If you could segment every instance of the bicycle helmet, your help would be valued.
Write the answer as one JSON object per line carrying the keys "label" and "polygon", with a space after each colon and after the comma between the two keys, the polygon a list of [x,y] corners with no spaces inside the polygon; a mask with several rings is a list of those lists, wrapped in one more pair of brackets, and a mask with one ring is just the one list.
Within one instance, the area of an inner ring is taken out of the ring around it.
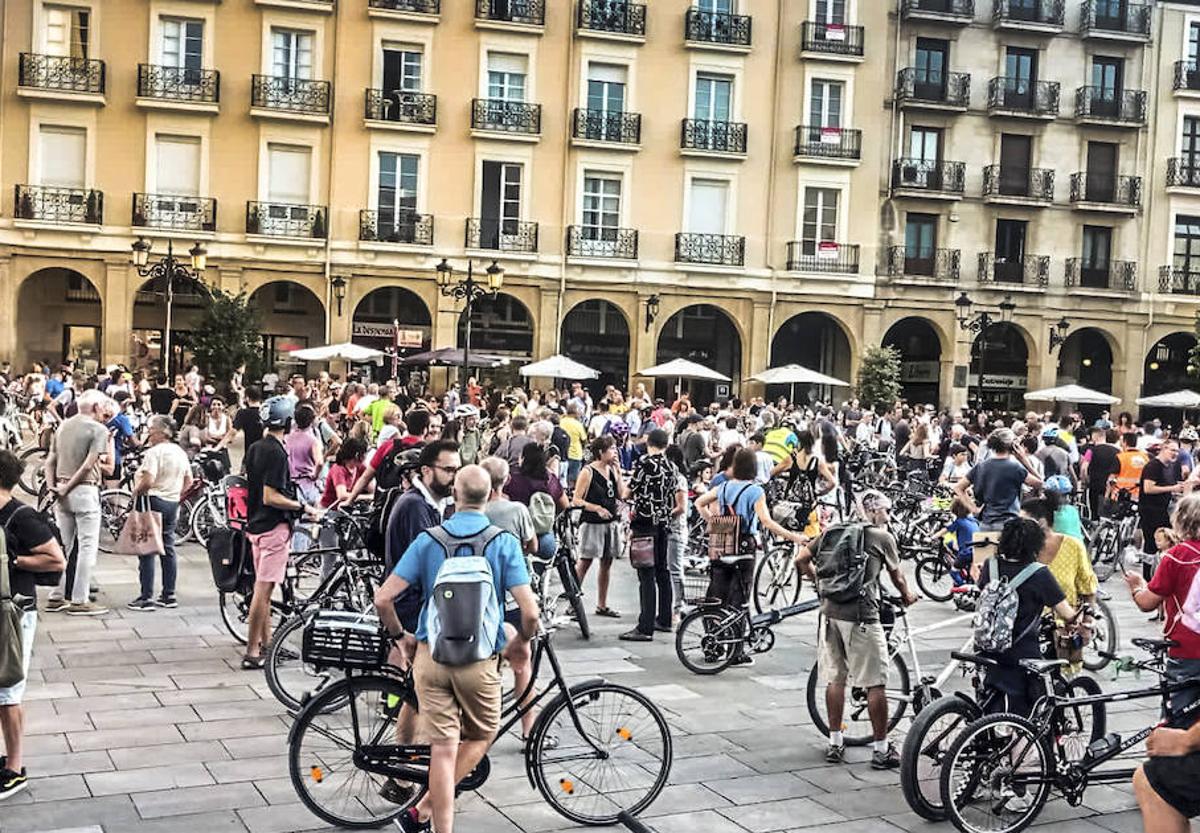
{"label": "bicycle helmet", "polygon": [[287,428],[294,415],[294,404],[287,396],[274,396],[264,402],[260,409],[261,418],[268,428]]}
{"label": "bicycle helmet", "polygon": [[630,433],[630,428],[622,419],[610,419],[606,425],[605,432],[610,435],[619,443],[623,443],[628,437]]}
{"label": "bicycle helmet", "polygon": [[471,417],[478,417],[480,413],[478,407],[470,404],[461,404],[455,408],[453,415],[455,419],[461,420]]}
{"label": "bicycle helmet", "polygon": [[1043,487],[1046,492],[1063,495],[1072,493],[1074,489],[1069,478],[1064,475],[1053,475],[1045,480]]}
{"label": "bicycle helmet", "polygon": [[1197,432],[1194,428],[1188,427],[1181,430],[1179,436],[1179,440],[1183,442],[1197,442],[1198,438]]}
{"label": "bicycle helmet", "polygon": [[1059,435],[1059,428],[1054,425],[1048,425],[1042,431],[1041,436],[1043,440],[1051,440],[1056,439]]}

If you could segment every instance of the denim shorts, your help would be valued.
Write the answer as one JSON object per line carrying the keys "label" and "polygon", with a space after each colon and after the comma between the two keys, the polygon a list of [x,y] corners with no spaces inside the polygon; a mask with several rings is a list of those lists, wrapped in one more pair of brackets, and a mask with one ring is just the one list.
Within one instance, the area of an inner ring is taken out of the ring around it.
{"label": "denim shorts", "polygon": [[21,622],[22,632],[23,666],[25,678],[12,686],[5,688],[0,688],[0,706],[12,706],[21,704],[26,686],[36,630],[37,618],[36,610],[24,611]]}

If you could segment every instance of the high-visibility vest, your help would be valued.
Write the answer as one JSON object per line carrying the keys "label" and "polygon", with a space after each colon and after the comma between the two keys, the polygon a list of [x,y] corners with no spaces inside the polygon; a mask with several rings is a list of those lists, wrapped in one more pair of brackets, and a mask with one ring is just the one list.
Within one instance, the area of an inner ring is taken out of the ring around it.
{"label": "high-visibility vest", "polygon": [[771,456],[775,462],[779,463],[788,458],[798,445],[798,440],[791,429],[784,427],[780,427],[767,432],[764,438],[763,450]]}
{"label": "high-visibility vest", "polygon": [[1149,461],[1150,457],[1145,451],[1134,449],[1119,451],[1117,458],[1120,468],[1113,481],[1113,497],[1121,489],[1128,490],[1132,498],[1137,499],[1139,494],[1142,476],[1142,470]]}

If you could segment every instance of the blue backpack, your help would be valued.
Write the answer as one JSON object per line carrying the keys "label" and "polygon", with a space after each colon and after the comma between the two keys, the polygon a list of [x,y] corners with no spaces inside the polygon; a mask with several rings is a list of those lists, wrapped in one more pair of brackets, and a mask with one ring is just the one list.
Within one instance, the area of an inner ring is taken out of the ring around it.
{"label": "blue backpack", "polygon": [[[427,529],[426,533],[444,549],[446,558],[438,571],[424,613],[428,642],[433,660],[440,664],[455,666],[468,665],[492,657],[496,652],[503,614],[503,608],[497,595],[492,569],[484,554],[488,545],[504,531],[498,527],[490,525],[472,535],[461,537],[453,535],[440,526]],[[461,554],[466,549],[470,554]]]}

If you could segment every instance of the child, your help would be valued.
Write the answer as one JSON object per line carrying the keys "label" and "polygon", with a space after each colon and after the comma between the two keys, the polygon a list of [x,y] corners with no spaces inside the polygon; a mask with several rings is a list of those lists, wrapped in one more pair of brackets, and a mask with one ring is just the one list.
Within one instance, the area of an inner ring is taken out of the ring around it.
{"label": "child", "polygon": [[972,516],[966,503],[956,496],[950,508],[956,519],[935,535],[935,540],[947,536],[954,536],[954,540],[950,545],[955,553],[954,568],[951,572],[951,577],[956,587],[968,582],[968,571],[973,559],[973,540],[980,527],[979,522]]}
{"label": "child", "polygon": [[[1180,543],[1180,539],[1170,527],[1158,527],[1154,533],[1154,539],[1157,552],[1154,556],[1147,556],[1153,560],[1151,566],[1151,576],[1165,553]],[[1164,608],[1160,605],[1157,611],[1148,621],[1152,622],[1164,622]]]}

